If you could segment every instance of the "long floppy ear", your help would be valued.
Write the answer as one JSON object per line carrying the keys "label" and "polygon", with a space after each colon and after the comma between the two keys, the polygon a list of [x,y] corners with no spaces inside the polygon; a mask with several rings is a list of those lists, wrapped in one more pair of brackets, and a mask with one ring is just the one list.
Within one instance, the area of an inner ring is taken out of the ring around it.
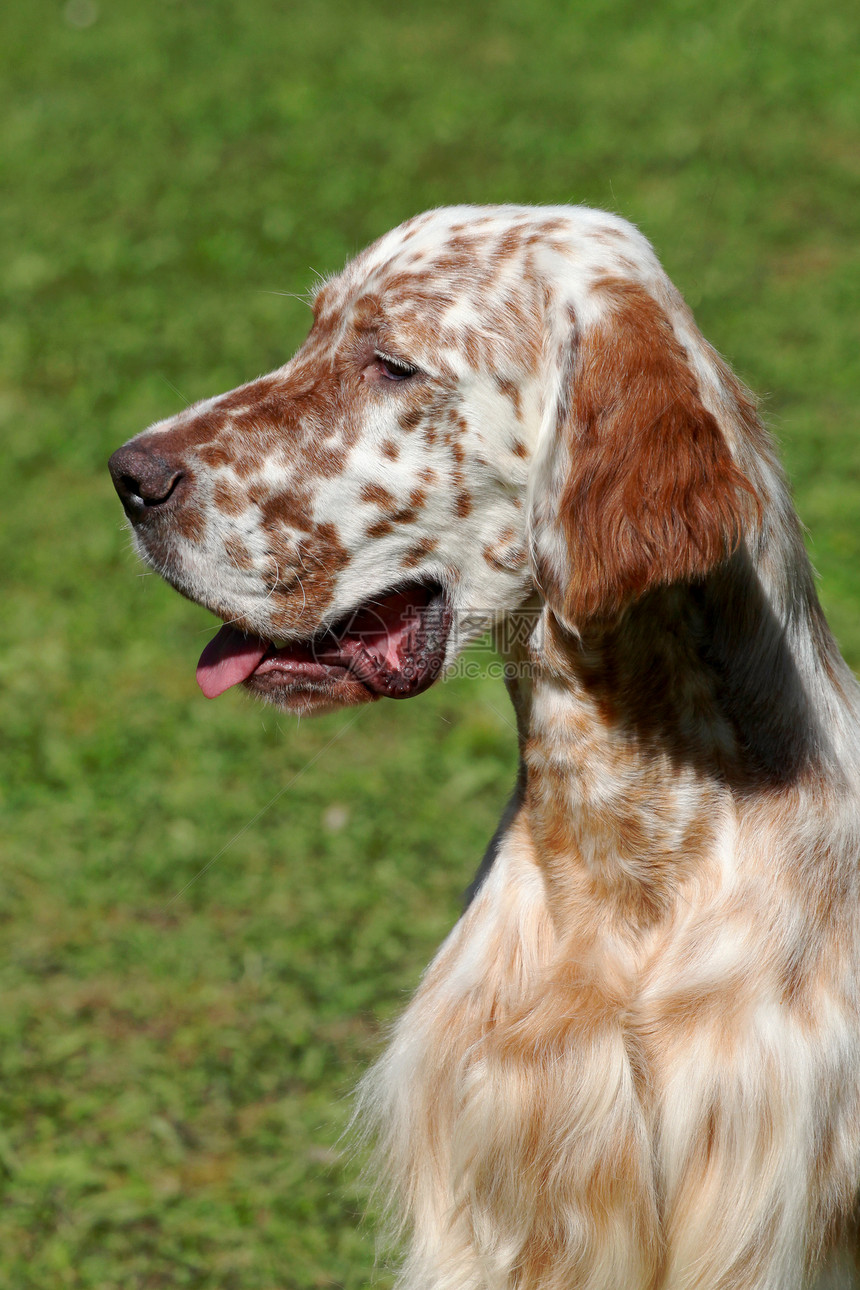
{"label": "long floppy ear", "polygon": [[699,579],[726,559],[738,545],[747,516],[758,508],[754,490],[734,462],[717,422],[702,404],[695,376],[665,312],[644,288],[632,282],[608,278],[596,285],[606,309],[596,323],[580,330],[573,317],[561,377],[554,437],[540,457],[532,510],[533,544],[538,580],[554,609],[571,625],[614,616],[625,605],[656,586]]}

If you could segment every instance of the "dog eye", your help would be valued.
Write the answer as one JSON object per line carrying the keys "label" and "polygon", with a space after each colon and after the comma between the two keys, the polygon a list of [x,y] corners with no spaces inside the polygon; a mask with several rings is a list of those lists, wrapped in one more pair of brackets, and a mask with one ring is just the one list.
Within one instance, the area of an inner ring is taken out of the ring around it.
{"label": "dog eye", "polygon": [[380,351],[375,351],[375,357],[385,378],[394,381],[403,381],[414,375],[418,369],[402,360],[393,357]]}

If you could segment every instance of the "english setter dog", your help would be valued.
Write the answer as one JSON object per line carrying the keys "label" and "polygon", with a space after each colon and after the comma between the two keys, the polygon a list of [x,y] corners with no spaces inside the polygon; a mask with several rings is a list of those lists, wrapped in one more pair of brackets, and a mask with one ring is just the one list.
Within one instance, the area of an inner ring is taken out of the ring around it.
{"label": "english setter dog", "polygon": [[317,291],[309,339],[285,367],[155,425],[115,453],[110,466],[141,556],[180,591],[225,621],[202,655],[197,680],[210,698],[237,684],[290,712],[307,713],[423,692],[488,625],[504,650],[522,757],[516,790],[459,919],[359,1093],[406,1246],[400,1284],[406,1290],[773,1290],[859,1286],[855,1204],[860,1171],[860,702],[822,614],[789,491],[752,398],[705,339],[644,238],[621,218],[583,208],[461,207],[426,212],[384,236]]}

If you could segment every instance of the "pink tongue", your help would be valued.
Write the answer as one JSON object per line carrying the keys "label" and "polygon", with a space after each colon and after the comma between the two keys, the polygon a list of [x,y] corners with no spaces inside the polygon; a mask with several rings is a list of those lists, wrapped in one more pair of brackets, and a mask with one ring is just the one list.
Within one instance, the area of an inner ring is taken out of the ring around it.
{"label": "pink tongue", "polygon": [[244,680],[253,673],[268,650],[269,644],[258,637],[246,635],[238,629],[225,625],[207,645],[201,655],[196,672],[197,682],[206,697],[211,699]]}

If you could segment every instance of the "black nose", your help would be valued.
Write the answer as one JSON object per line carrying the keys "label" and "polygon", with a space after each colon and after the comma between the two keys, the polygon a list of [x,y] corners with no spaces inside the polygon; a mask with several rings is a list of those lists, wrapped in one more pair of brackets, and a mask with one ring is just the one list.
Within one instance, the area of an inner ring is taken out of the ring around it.
{"label": "black nose", "polygon": [[184,477],[184,471],[175,464],[152,450],[141,446],[127,445],[116,451],[109,460],[109,468],[114,485],[128,515],[133,519],[139,517],[151,508],[163,507],[176,498],[179,486]]}

